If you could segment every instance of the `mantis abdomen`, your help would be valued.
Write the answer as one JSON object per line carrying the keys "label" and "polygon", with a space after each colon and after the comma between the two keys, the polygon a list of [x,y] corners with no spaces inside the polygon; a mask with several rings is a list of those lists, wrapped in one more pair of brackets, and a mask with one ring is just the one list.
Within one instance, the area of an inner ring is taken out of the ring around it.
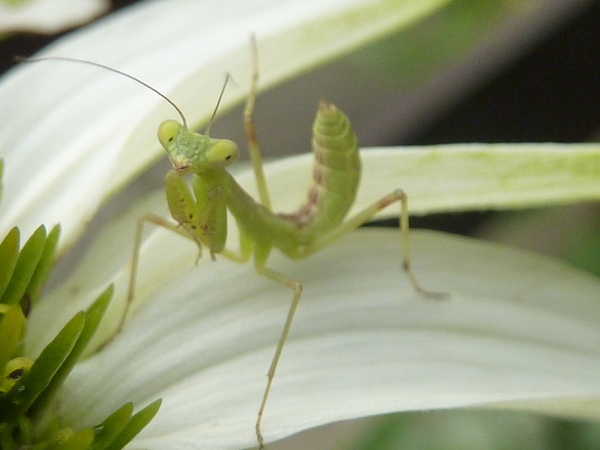
{"label": "mantis abdomen", "polygon": [[303,249],[342,223],[355,198],[359,182],[361,166],[357,139],[345,114],[332,104],[321,102],[313,126],[313,148],[315,155],[315,163],[313,169],[313,183],[308,192],[308,198],[299,209],[291,213],[274,213],[256,201],[242,189],[228,173],[221,171],[228,180],[224,184],[228,207],[238,222],[243,233],[249,237],[255,244],[278,248],[285,254],[293,258],[303,258]]}
{"label": "mantis abdomen", "polygon": [[332,104],[321,102],[317,114],[313,127],[313,137],[312,142],[315,155],[315,163],[313,169],[313,183],[308,192],[308,197],[305,203],[294,213],[281,215],[297,224],[302,230],[302,234],[309,240],[316,234],[321,236],[342,222],[354,201],[360,178],[361,164],[359,154],[358,141],[346,115]]}

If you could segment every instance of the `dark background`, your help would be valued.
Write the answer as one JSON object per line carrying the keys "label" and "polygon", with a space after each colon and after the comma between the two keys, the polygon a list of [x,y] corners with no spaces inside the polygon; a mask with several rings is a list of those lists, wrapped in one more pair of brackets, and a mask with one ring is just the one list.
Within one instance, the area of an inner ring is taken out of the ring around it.
{"label": "dark background", "polygon": [[[435,144],[457,142],[576,142],[589,140],[599,131],[600,117],[600,1],[595,1],[585,8],[573,19],[551,34],[542,42],[489,79],[484,86],[470,93],[467,97],[447,110],[443,117],[429,124],[414,135],[402,139],[402,144]],[[0,42],[0,74],[14,64],[13,59],[14,55],[30,55],[61,35],[49,36],[26,34],[16,34]],[[131,0],[113,0],[113,10],[122,8],[137,1]]]}

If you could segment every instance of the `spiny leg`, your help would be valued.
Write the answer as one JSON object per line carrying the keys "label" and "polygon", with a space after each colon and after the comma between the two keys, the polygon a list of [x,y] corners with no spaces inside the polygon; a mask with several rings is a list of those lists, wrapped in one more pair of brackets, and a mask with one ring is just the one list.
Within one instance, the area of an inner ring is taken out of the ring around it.
{"label": "spiny leg", "polygon": [[266,180],[264,173],[262,159],[256,133],[254,118],[254,107],[258,89],[258,54],[256,40],[254,34],[251,38],[252,62],[252,73],[251,86],[244,113],[244,123],[248,146],[251,159],[259,193],[260,202],[271,211],[272,209],[271,202]]}
{"label": "spiny leg", "polygon": [[408,197],[404,190],[398,189],[381,198],[377,201],[343,223],[323,237],[312,244],[304,248],[300,256],[305,257],[318,250],[325,247],[342,236],[366,223],[374,217],[377,213],[393,203],[400,202],[400,227],[402,250],[402,263],[403,269],[409,279],[415,290],[426,297],[440,299],[449,297],[449,293],[431,291],[422,287],[412,270],[410,251],[409,226],[408,201]]}

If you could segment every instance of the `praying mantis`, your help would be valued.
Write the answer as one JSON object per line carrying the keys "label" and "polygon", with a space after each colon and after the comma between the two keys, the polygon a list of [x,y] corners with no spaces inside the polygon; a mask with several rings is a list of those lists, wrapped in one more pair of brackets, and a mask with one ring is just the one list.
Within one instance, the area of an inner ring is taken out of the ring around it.
{"label": "praying mantis", "polygon": [[[193,241],[200,251],[206,248],[214,261],[218,255],[240,263],[248,262],[253,256],[255,270],[259,274],[285,286],[294,293],[267,375],[267,382],[260,404],[255,425],[256,438],[260,449],[265,448],[261,428],[268,397],[279,361],[302,293],[302,283],[266,265],[272,248],[276,248],[292,259],[303,259],[331,244],[344,235],[371,220],[376,213],[394,203],[400,203],[400,233],[403,269],[414,289],[425,297],[442,298],[448,295],[423,289],[412,271],[409,246],[408,198],[403,189],[395,189],[352,217],[344,221],[354,201],[359,184],[361,169],[358,141],[347,116],[333,104],[321,101],[314,122],[312,144],[315,157],[311,186],[305,202],[294,213],[273,213],[255,127],[254,110],[258,89],[258,60],[256,40],[251,38],[253,66],[250,90],[243,114],[244,127],[259,194],[258,202],[241,187],[226,169],[238,159],[239,149],[236,143],[227,139],[217,139],[209,137],[209,130],[218,108],[223,90],[205,133],[201,134],[189,129],[185,115],[173,101],[156,89],[134,76],[95,62],[62,57],[33,58],[25,61],[60,60],[79,62],[102,68],[130,78],[163,98],[176,110],[182,121],[166,120],[158,128],[158,140],[165,149],[173,167],[165,177],[167,203],[173,221],[152,213],[140,217],[136,229],[126,308],[118,328],[123,327],[135,296],[135,286],[144,226],[149,223],[168,229]],[[237,252],[226,248],[227,210],[235,217],[240,233],[240,247]],[[192,174],[191,188],[185,178]]]}

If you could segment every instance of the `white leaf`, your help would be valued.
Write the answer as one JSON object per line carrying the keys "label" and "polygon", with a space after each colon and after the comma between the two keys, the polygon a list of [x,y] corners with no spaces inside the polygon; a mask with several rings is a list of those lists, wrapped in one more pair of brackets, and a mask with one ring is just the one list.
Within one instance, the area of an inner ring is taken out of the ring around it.
{"label": "white leaf", "polygon": [[[572,401],[586,397],[589,407],[579,411],[581,416],[597,417],[598,408],[589,405],[600,393],[596,374],[600,368],[599,281],[553,261],[503,246],[435,233],[413,232],[414,271],[426,287],[451,293],[450,300],[427,300],[414,292],[400,268],[398,232],[363,230],[351,234],[306,261],[292,262],[276,255],[269,264],[303,282],[305,289],[266,409],[262,430],[268,442],[331,421],[396,411],[480,406],[489,407],[510,401],[541,409],[548,404],[560,415],[562,404],[571,415]],[[72,424],[94,424],[127,399],[140,406],[162,396],[164,402],[158,416],[136,440],[137,447],[162,449],[241,448],[255,444],[253,427],[265,382],[265,377],[291,297],[291,291],[256,274],[251,266],[222,261],[190,268],[156,292],[131,320],[124,332],[99,353],[79,365],[67,382],[60,410]]]}
{"label": "white leaf", "polygon": [[[600,196],[600,147],[596,144],[463,144],[457,145],[407,148],[367,149],[362,150],[363,172],[357,200],[349,215],[356,213],[397,188],[404,188],[409,197],[409,211],[419,213],[473,209],[532,207],[566,202],[598,200]],[[43,347],[77,311],[85,308],[111,283],[116,283],[115,296],[101,329],[90,350],[99,345],[113,333],[121,317],[129,281],[129,268],[137,219],[149,211],[167,217],[168,211],[164,192],[159,192],[147,201],[137,205],[116,224],[105,230],[96,245],[88,251],[86,259],[62,286],[41,302],[31,318],[30,351],[36,355]],[[141,253],[136,292],[136,305],[196,260],[198,249],[192,242],[152,225],[147,225],[146,240]],[[307,154],[267,163],[265,169],[275,211],[292,212],[304,201],[309,184],[313,155]],[[236,176],[241,185],[256,198],[256,185],[252,171],[247,170]],[[234,220],[229,221],[228,248],[237,249],[238,231]],[[382,210],[379,216],[399,216],[399,203]]]}
{"label": "white leaf", "polygon": [[75,1],[69,0],[27,0],[16,5],[12,5],[0,1],[0,32],[5,33],[20,31],[26,31],[52,34],[71,27],[79,25],[105,12],[109,6],[109,2],[105,0],[79,0]]}

